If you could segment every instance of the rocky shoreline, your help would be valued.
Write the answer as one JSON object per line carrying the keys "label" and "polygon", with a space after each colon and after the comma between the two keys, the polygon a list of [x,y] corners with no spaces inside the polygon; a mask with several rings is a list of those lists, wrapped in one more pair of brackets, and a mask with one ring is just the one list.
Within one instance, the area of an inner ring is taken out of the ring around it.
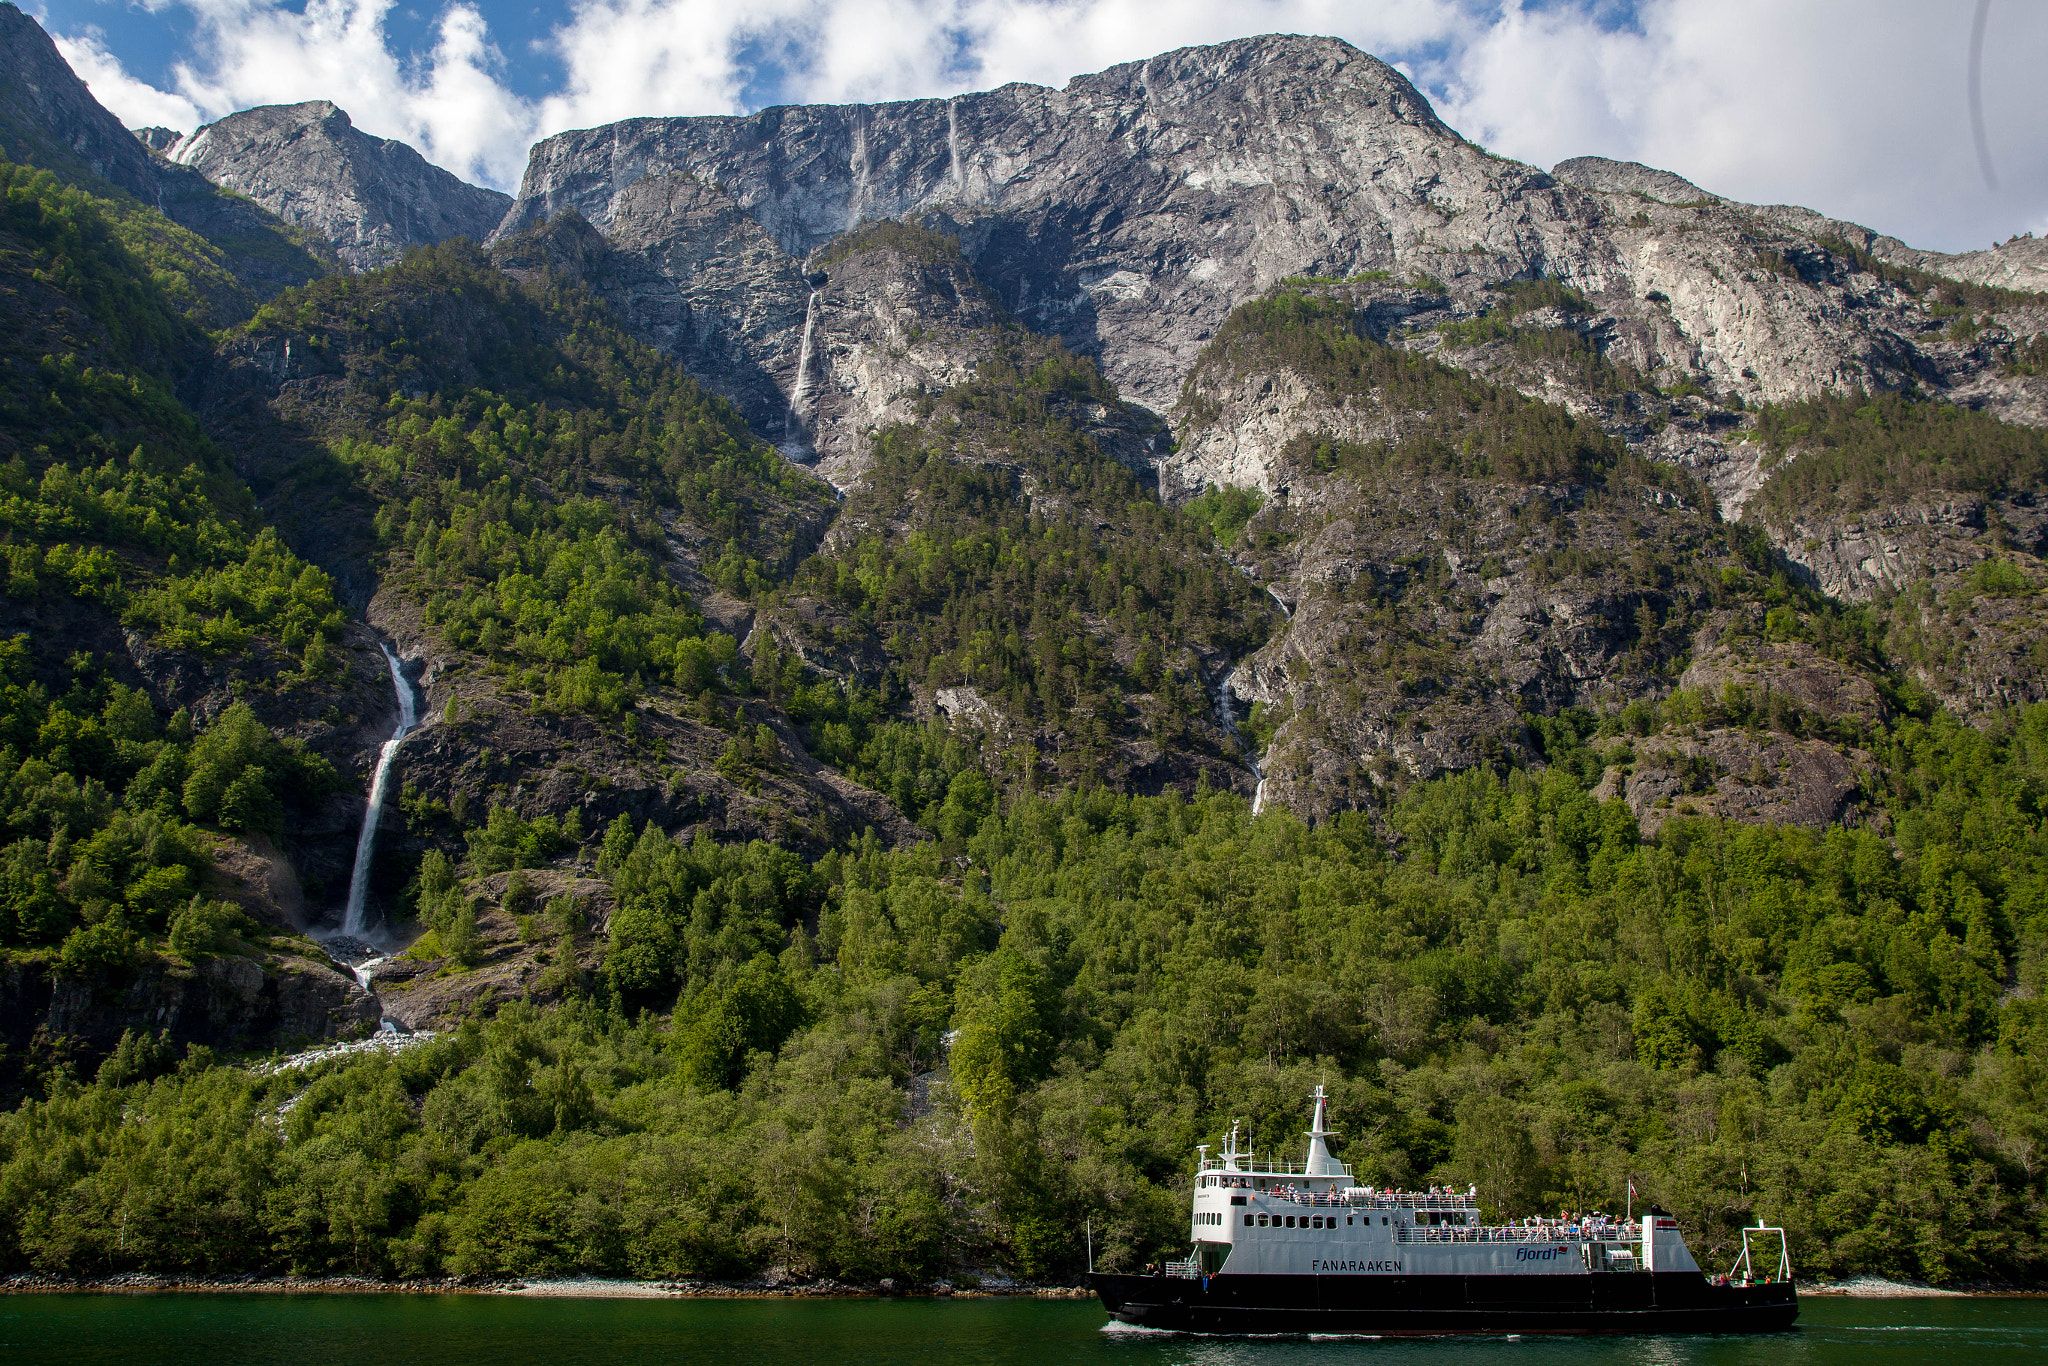
{"label": "rocky shoreline", "polygon": [[[1089,1299],[1095,1293],[1085,1286],[1036,1285],[1003,1281],[972,1284],[947,1282],[855,1284],[772,1271],[749,1279],[637,1281],[605,1278],[519,1279],[460,1277],[389,1280],[352,1276],[313,1277],[126,1273],[102,1278],[76,1278],[37,1273],[19,1273],[0,1280],[0,1294],[99,1293],[440,1294],[491,1294],[549,1298],[1010,1298]],[[1801,1296],[1891,1298],[2040,1297],[2048,1294],[2048,1288],[1975,1282],[1943,1287],[1857,1276],[1844,1281],[1800,1284]]]}
{"label": "rocky shoreline", "polygon": [[776,1273],[735,1281],[695,1280],[638,1281],[591,1278],[544,1280],[462,1277],[391,1280],[354,1276],[319,1277],[126,1273],[107,1277],[79,1278],[29,1272],[0,1279],[0,1294],[102,1293],[449,1294],[503,1294],[565,1298],[975,1298],[1015,1297],[1084,1299],[1094,1294],[1085,1286],[1045,1286],[1006,1282],[969,1285],[942,1282],[912,1285],[887,1279],[875,1284],[853,1284]]}

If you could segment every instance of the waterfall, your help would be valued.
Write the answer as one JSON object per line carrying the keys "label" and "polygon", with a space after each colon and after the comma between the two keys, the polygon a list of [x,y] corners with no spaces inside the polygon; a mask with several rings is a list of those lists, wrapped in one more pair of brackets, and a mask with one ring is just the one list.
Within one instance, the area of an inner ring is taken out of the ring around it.
{"label": "waterfall", "polygon": [[846,231],[851,231],[859,227],[862,221],[869,187],[869,156],[866,122],[857,110],[856,115],[850,169],[854,177],[854,186],[849,205]]}
{"label": "waterfall", "polygon": [[1291,619],[1292,611],[1271,585],[1267,585],[1266,590],[1271,598],[1283,613],[1284,617]]}
{"label": "waterfall", "polygon": [[1257,757],[1244,742],[1237,726],[1233,702],[1235,680],[1242,666],[1233,667],[1219,688],[1217,710],[1219,724],[1230,735],[1241,740],[1246,758],[1246,763],[1256,782],[1251,814],[1256,817],[1263,807],[1266,778]]}
{"label": "waterfall", "polygon": [[784,453],[788,454],[802,449],[803,419],[802,404],[806,395],[807,377],[819,291],[814,288],[809,297],[799,351],[799,363],[792,387],[784,427]]}
{"label": "waterfall", "polygon": [[948,128],[948,141],[950,157],[951,177],[956,191],[961,190],[964,185],[961,167],[958,129],[957,122],[957,97],[948,100],[947,108]]}
{"label": "waterfall", "polygon": [[390,647],[379,642],[386,658],[399,705],[399,721],[390,739],[382,746],[374,772],[364,819],[358,839],[347,904],[341,934],[345,937],[360,939],[364,928],[363,923],[369,876],[377,829],[385,800],[391,767],[403,740],[418,722],[413,693],[402,671],[400,660]]}

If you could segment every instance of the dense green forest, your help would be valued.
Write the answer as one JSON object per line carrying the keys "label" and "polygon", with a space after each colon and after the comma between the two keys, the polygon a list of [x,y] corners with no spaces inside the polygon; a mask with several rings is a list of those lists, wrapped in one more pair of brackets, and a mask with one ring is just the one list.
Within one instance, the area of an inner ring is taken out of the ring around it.
{"label": "dense green forest", "polygon": [[[1203,671],[1217,657],[1239,655],[1263,641],[1275,614],[1262,593],[1218,553],[1212,524],[1163,504],[1088,431],[1091,406],[1132,421],[1092,363],[1049,341],[1007,331],[994,338],[973,379],[927,400],[923,421],[881,432],[869,467],[841,516],[856,533],[802,565],[787,593],[826,604],[884,650],[889,666],[865,684],[887,701],[964,685],[997,708],[1008,731],[984,758],[992,776],[1028,789],[1099,773],[1114,744],[1138,738],[1196,749],[1206,746]],[[879,750],[865,746],[858,727],[825,732],[846,718],[808,701],[798,718],[814,719],[818,753],[891,794],[895,754],[907,737],[891,735]]]}
{"label": "dense green forest", "polygon": [[[1592,801],[1581,776],[1618,737],[1596,726],[1544,772],[1469,773],[1413,788],[1380,825],[1356,815],[1309,827],[1226,796],[1135,798],[1099,791],[1017,801],[966,836],[892,854],[864,844],[808,867],[773,848],[680,844],[622,822],[603,835],[600,858],[620,900],[605,974],[551,1012],[516,1005],[400,1054],[269,1075],[132,1039],[88,1081],[61,1080],[0,1123],[0,1242],[8,1263],[84,1273],[123,1269],[727,1275],[774,1263],[842,1276],[928,1278],[964,1264],[1071,1277],[1091,1220],[1100,1264],[1131,1265],[1181,1240],[1190,1150],[1242,1117],[1260,1147],[1292,1147],[1312,1083],[1331,1083],[1345,1158],[1370,1182],[1472,1181],[1499,1214],[1620,1204],[1624,1182],[1686,1215],[1704,1262],[1732,1257],[1732,1229],[1760,1214],[1788,1226],[1803,1273],[1873,1271],[1932,1279],[2032,1277],[2041,1267],[2048,1011],[2002,987],[2048,968],[2048,710],[2034,708],[1984,732],[1942,721],[1901,723],[1889,737],[1896,838],[1676,820],[1645,845],[1625,809]],[[939,1063],[951,1027],[950,1104],[906,1111],[904,1084]]]}
{"label": "dense green forest", "polygon": [[1803,511],[1830,510],[1852,513],[1947,492],[1994,497],[2039,488],[2048,478],[2048,433],[1999,421],[1983,412],[1899,393],[1823,394],[1797,403],[1765,406],[1758,414],[1753,434],[1780,463],[1757,496],[1757,508],[1767,519],[1784,523]]}
{"label": "dense green forest", "polygon": [[471,243],[420,249],[375,276],[338,277],[281,295],[239,330],[251,345],[290,340],[334,373],[343,392],[291,424],[320,443],[289,471],[291,487],[334,486],[374,506],[375,543],[386,551],[394,585],[423,601],[426,622],[454,646],[479,652],[522,694],[552,707],[615,718],[649,685],[675,682],[693,695],[707,684],[719,648],[667,567],[676,523],[711,545],[702,569],[712,584],[744,597],[787,575],[805,546],[803,525],[830,504],[830,493],[750,435],[736,411],[630,335],[586,292],[550,279],[522,286]]}
{"label": "dense green forest", "polygon": [[[0,339],[0,538],[8,616],[36,627],[0,632],[0,899],[0,945],[47,951],[59,970],[76,974],[122,965],[144,939],[189,956],[259,931],[230,906],[202,894],[213,853],[199,826],[272,834],[335,788],[334,769],[296,740],[280,740],[241,702],[201,724],[184,708],[165,716],[93,646],[126,628],[205,661],[232,660],[246,680],[273,694],[313,686],[336,672],[330,648],[346,624],[328,575],[289,552],[259,517],[254,498],[170,387],[206,342],[181,308],[190,272],[210,268],[203,244],[165,223],[155,235],[135,227],[139,208],[68,187],[47,171],[0,164],[0,290],[15,312]],[[63,650],[38,637],[59,629],[76,633]]]}

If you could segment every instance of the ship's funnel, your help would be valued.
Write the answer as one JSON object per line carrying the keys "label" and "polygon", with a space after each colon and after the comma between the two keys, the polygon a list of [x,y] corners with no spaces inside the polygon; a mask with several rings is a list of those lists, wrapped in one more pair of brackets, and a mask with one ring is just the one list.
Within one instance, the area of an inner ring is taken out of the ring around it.
{"label": "ship's funnel", "polygon": [[1343,1174],[1343,1166],[1329,1153],[1325,1140],[1332,1132],[1325,1127],[1327,1099],[1323,1085],[1319,1084],[1314,1092],[1315,1104],[1312,1128],[1308,1133],[1309,1143],[1304,1172],[1307,1176],[1335,1176]]}

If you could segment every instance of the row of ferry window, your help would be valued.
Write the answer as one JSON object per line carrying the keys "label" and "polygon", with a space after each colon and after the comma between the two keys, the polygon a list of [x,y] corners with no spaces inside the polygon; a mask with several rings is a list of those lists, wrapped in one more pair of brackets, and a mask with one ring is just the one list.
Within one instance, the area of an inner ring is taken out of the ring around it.
{"label": "row of ferry window", "polygon": [[[1307,1216],[1254,1214],[1248,1213],[1244,1216],[1245,1226],[1250,1227],[1325,1228],[1332,1229],[1338,1226],[1336,1216]],[[1343,1221],[1345,1226],[1353,1226],[1356,1216],[1346,1216]],[[1383,1215],[1380,1223],[1385,1224],[1389,1221]]]}

